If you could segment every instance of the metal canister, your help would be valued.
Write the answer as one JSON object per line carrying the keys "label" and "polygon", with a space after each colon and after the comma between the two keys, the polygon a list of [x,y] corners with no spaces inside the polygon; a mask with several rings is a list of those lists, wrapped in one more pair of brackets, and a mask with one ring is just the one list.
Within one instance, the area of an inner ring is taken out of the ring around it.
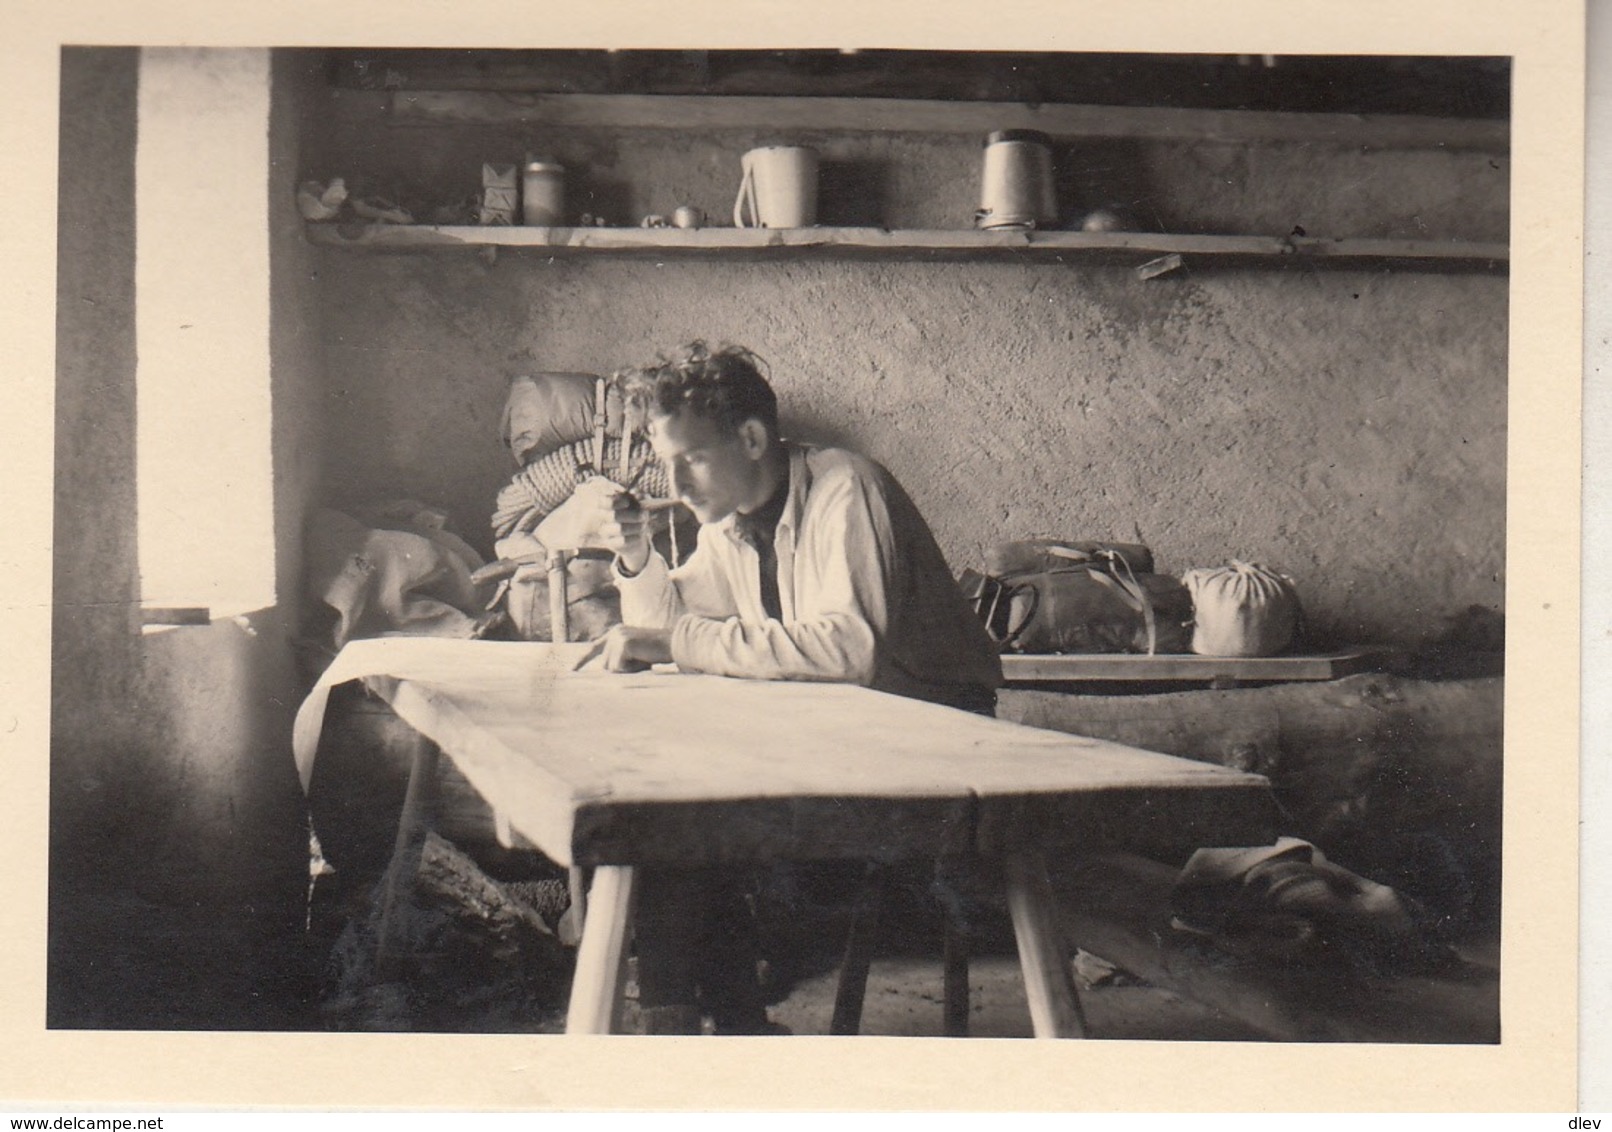
{"label": "metal canister", "polygon": [[989,134],[985,142],[980,203],[975,215],[976,226],[983,228],[1032,228],[1054,224],[1058,221],[1049,137],[1041,132],[1032,130],[1002,130]]}
{"label": "metal canister", "polygon": [[559,226],[565,223],[565,168],[561,165],[550,161],[530,160],[523,165],[522,188],[522,216],[526,226]]}

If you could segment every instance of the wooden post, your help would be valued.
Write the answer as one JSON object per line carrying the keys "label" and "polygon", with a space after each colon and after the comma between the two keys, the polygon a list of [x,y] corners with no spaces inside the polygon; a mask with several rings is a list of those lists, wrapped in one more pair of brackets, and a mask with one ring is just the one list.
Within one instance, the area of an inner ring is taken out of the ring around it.
{"label": "wooden post", "polygon": [[549,603],[551,640],[557,644],[569,641],[568,584],[568,565],[571,558],[570,552],[563,550],[549,551],[548,563]]}
{"label": "wooden post", "polygon": [[[571,550],[550,550],[548,554],[548,636],[558,644],[571,640],[571,587],[568,568],[571,564]],[[559,940],[564,943],[578,943],[587,928],[587,911],[588,905],[587,884],[580,868],[572,866],[569,876],[571,891],[571,905],[559,922]]]}
{"label": "wooden post", "polygon": [[588,911],[577,958],[566,1025],[567,1034],[604,1034],[620,1032],[625,987],[627,951],[635,892],[635,869],[630,866],[600,866],[595,869]]}
{"label": "wooden post", "polygon": [[1004,860],[1009,908],[1014,927],[1034,1033],[1036,1038],[1085,1037],[1085,1021],[1074,986],[1068,955],[1059,933],[1054,902],[1041,856],[1015,852]]}

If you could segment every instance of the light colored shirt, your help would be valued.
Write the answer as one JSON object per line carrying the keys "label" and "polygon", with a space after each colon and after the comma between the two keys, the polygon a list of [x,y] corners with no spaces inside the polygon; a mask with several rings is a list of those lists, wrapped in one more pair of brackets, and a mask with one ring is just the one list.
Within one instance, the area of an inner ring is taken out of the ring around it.
{"label": "light colored shirt", "polygon": [[993,691],[1003,682],[998,650],[964,600],[925,521],[903,489],[883,467],[850,451],[788,444],[789,492],[775,538],[781,618],[769,618],[763,610],[757,552],[736,532],[737,516],[701,526],[695,551],[675,570],[653,552],[644,568],[631,578],[617,573],[625,624],[670,628],[672,657],[683,670],[742,677],[847,682],[921,699],[953,703]]}

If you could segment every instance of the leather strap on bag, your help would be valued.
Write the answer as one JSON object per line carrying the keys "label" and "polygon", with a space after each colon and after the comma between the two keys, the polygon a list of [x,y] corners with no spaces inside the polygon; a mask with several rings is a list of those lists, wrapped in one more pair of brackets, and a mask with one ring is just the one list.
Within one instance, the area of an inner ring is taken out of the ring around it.
{"label": "leather strap on bag", "polygon": [[1157,618],[1153,603],[1145,588],[1138,582],[1127,559],[1117,551],[1107,550],[1098,553],[1097,557],[1106,565],[1107,569],[1092,569],[1090,573],[1094,579],[1112,588],[1132,608],[1142,614],[1145,627],[1147,644],[1146,655],[1155,655],[1157,651]]}
{"label": "leather strap on bag", "polygon": [[[1046,574],[1083,572],[1110,588],[1131,608],[1142,615],[1146,635],[1146,655],[1156,655],[1158,639],[1157,618],[1153,601],[1147,591],[1138,581],[1130,563],[1124,554],[1114,548],[1104,548],[1091,552],[1054,545],[1045,548],[1048,555],[1070,561],[1069,567],[1048,569]],[[1019,633],[1028,625],[1035,608],[1032,603],[1031,613],[1018,628]]]}
{"label": "leather strap on bag", "polygon": [[607,404],[607,382],[602,376],[596,380],[595,393],[594,445],[592,462],[593,468],[599,475],[606,475],[606,452],[605,445],[608,415]]}
{"label": "leather strap on bag", "polygon": [[[957,578],[960,589],[1000,652],[1010,651],[1033,620],[1040,601],[1039,589],[1031,582],[1013,582],[965,568]],[[1013,602],[1021,594],[1027,594],[1026,607],[1015,625],[1011,620]],[[1002,620],[1001,629],[997,628],[999,616]]]}
{"label": "leather strap on bag", "polygon": [[1022,593],[1028,593],[1028,599],[1024,611],[1017,624],[1009,624],[998,644],[1004,650],[1012,648],[1033,621],[1040,603],[1040,592],[1032,583],[1002,583],[993,596],[990,607],[993,615],[1000,604],[1006,602],[1011,616],[1012,602]]}

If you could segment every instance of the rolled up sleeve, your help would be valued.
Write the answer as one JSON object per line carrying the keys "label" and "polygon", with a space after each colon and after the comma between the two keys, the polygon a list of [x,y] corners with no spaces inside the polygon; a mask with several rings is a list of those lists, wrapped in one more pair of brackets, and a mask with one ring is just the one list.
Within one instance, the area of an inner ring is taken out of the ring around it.
{"label": "rolled up sleeve", "polygon": [[619,559],[612,563],[612,571],[621,599],[621,615],[624,625],[657,628],[670,627],[684,610],[677,589],[672,583],[666,561],[657,553],[652,552],[641,570],[630,576],[621,571]]}

